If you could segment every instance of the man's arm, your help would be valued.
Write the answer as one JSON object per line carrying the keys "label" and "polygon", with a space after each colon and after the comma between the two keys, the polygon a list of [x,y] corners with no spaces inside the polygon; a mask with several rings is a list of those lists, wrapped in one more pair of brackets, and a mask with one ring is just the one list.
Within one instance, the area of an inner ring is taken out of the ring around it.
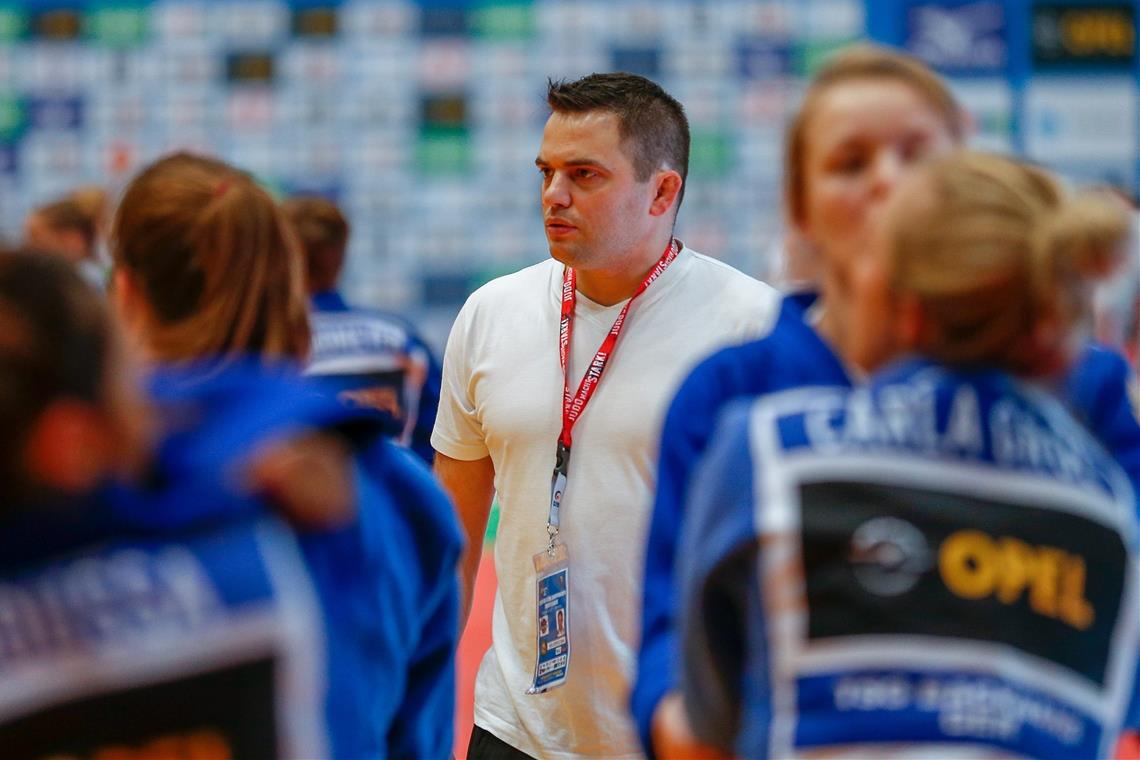
{"label": "man's arm", "polygon": [[470,461],[458,460],[436,452],[433,471],[454,504],[466,539],[466,545],[460,565],[461,593],[461,630],[465,627],[470,610],[477,570],[480,562],[484,535],[490,511],[494,489],[494,467],[490,456]]}

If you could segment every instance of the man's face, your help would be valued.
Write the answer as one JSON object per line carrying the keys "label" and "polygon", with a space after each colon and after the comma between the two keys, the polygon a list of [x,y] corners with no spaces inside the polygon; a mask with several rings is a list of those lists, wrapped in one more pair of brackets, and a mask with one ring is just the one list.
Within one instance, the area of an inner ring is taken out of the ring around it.
{"label": "man's face", "polygon": [[620,144],[618,116],[605,110],[579,114],[553,113],[547,122],[536,164],[542,175],[541,199],[546,233],[552,258],[577,269],[607,269],[619,266],[627,255],[651,237],[657,217],[650,216],[650,207],[655,195],[653,177],[641,183],[636,179],[632,162]]}

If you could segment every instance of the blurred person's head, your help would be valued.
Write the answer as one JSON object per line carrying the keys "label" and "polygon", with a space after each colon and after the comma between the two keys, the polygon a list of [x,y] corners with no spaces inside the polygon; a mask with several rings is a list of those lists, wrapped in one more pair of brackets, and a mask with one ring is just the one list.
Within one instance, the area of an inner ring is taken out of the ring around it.
{"label": "blurred person's head", "polygon": [[71,198],[64,198],[35,208],[25,219],[23,245],[27,248],[58,256],[74,264],[78,264],[94,257],[97,235],[95,221],[80,204]]}
{"label": "blurred person's head", "polygon": [[857,296],[852,331],[860,341],[855,353],[861,365],[872,367],[902,352],[915,352],[954,367],[997,367],[1024,376],[1049,376],[1063,371],[1076,357],[1090,324],[1092,283],[1109,272],[1118,260],[1130,226],[1123,205],[1103,191],[1067,195],[1056,180],[1039,168],[1007,158],[964,150],[926,165],[907,178],[876,225],[871,254],[863,259],[855,278]]}
{"label": "blurred person's head", "polygon": [[275,200],[246,173],[217,160],[182,153],[166,157],[143,169],[128,185],[113,221],[110,247],[115,266],[114,295],[121,317],[152,358],[162,362],[186,362],[254,355],[269,359],[303,359],[310,348],[302,255],[291,228]]}
{"label": "blurred person's head", "polygon": [[81,279],[71,266],[60,260],[35,254],[0,252],[0,490],[5,504],[27,504],[53,494],[82,495],[112,476],[138,473],[150,438],[147,410],[126,345],[114,331],[103,298]]}
{"label": "blurred person's head", "polygon": [[107,189],[97,185],[85,185],[76,188],[67,194],[66,199],[72,202],[91,220],[97,242],[105,237],[110,220],[109,218],[111,206]]}
{"label": "blurred person's head", "polygon": [[785,204],[792,242],[791,252],[814,260],[822,293],[832,315],[821,328],[842,352],[845,339],[843,318],[835,313],[845,307],[850,265],[867,249],[872,220],[898,182],[922,159],[950,150],[962,142],[965,130],[964,117],[952,94],[932,71],[912,57],[883,47],[861,44],[844,49],[829,59],[813,78],[786,132],[784,178]]}
{"label": "blurred person's head", "polygon": [[[687,119],[681,105],[654,82],[630,73],[593,74],[573,82],[550,81],[546,98],[552,112],[547,122],[536,164],[543,176],[541,200],[551,254],[558,261],[581,270],[620,270],[646,255],[645,249],[663,247],[670,238],[688,168],[690,135]],[[660,256],[660,248],[651,255]]]}
{"label": "blurred person's head", "polygon": [[347,220],[336,205],[330,201],[317,196],[298,196],[284,201],[282,207],[301,244],[305,257],[308,291],[314,294],[335,290],[343,266],[350,230]]}

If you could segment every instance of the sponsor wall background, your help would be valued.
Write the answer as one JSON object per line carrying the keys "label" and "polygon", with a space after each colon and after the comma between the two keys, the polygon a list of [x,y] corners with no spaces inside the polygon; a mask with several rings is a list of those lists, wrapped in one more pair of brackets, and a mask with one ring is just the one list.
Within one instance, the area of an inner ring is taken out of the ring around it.
{"label": "sponsor wall background", "polygon": [[1135,22],[1138,2],[1066,3],[1019,1],[919,2],[908,0],[579,0],[27,0],[0,3],[0,235],[16,240],[27,209],[81,183],[100,182],[117,190],[141,164],[177,147],[215,153],[254,172],[278,193],[319,192],[340,202],[354,225],[346,290],[354,301],[410,313],[440,348],[456,309],[478,283],[546,256],[538,203],[539,176],[533,166],[544,118],[545,77],[574,77],[597,70],[626,69],[655,78],[687,106],[694,135],[690,184],[679,220],[679,235],[695,247],[763,277],[780,239],[779,177],[782,127],[806,79],[827,51],[864,35],[906,47],[947,74],[975,117],[981,146],[1024,152],[1081,179],[1105,178],[1132,189],[1137,173]]}

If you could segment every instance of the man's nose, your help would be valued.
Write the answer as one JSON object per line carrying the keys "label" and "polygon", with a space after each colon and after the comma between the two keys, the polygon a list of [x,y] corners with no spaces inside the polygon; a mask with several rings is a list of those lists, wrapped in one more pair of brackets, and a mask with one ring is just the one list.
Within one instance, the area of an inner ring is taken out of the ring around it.
{"label": "man's nose", "polygon": [[553,207],[564,208],[570,206],[571,200],[568,179],[561,173],[556,171],[552,173],[545,183],[542,193],[542,202],[544,207]]}

